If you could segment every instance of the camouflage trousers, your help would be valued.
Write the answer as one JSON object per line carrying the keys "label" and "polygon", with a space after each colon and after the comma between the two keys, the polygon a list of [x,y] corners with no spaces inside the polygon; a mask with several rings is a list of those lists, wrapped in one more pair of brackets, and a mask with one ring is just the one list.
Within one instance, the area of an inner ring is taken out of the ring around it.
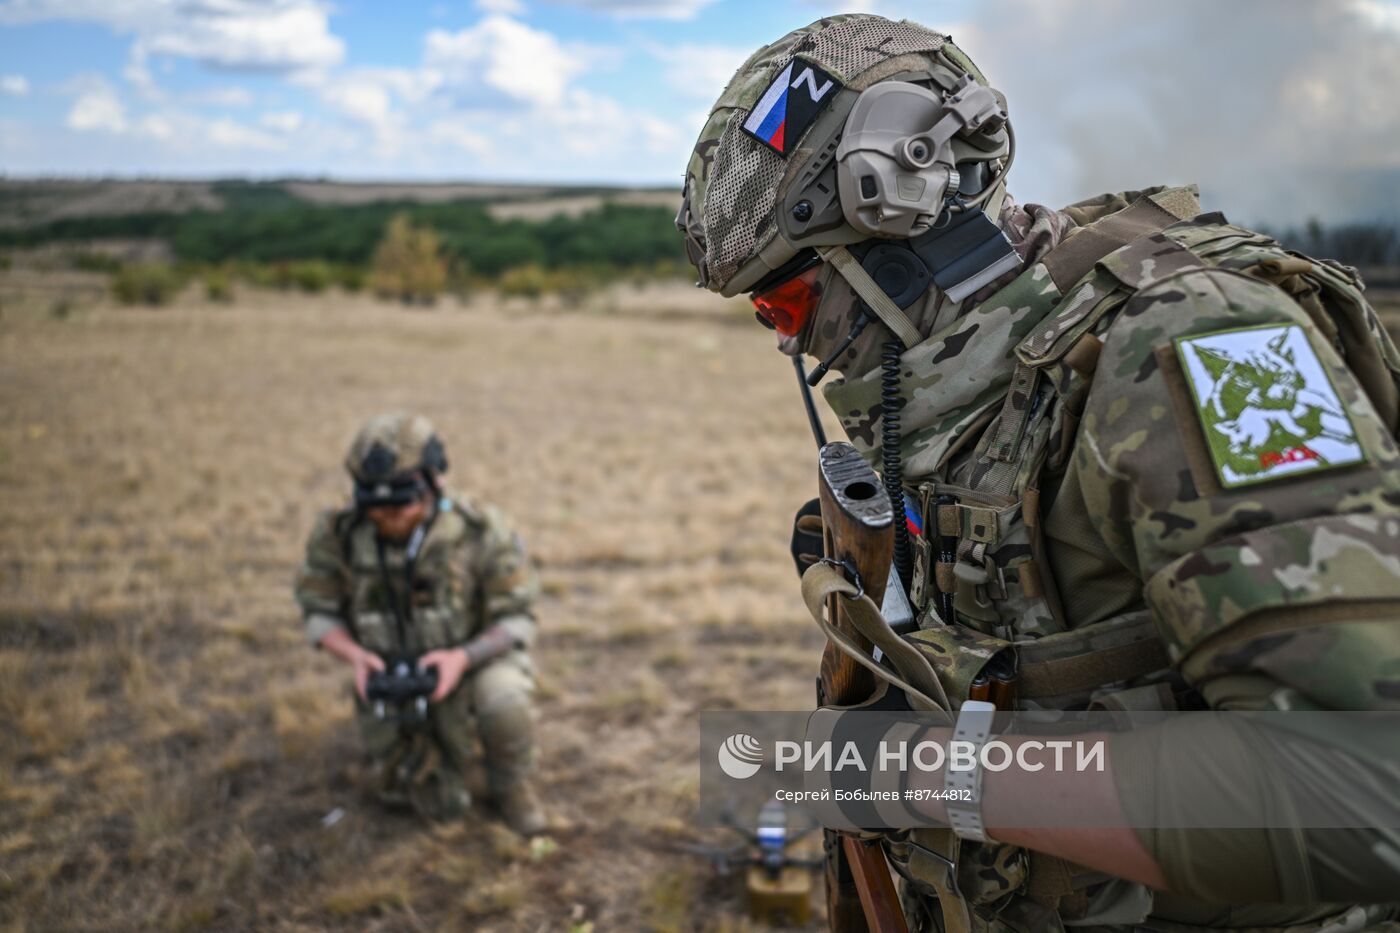
{"label": "camouflage trousers", "polygon": [[408,806],[430,819],[448,819],[462,814],[470,804],[465,775],[475,755],[475,738],[480,738],[489,791],[497,797],[512,784],[525,778],[534,765],[533,721],[531,703],[534,687],[533,663],[524,651],[514,650],[477,669],[470,669],[457,689],[440,703],[430,705],[426,724],[410,728],[375,717],[371,709],[356,697],[356,715],[364,747],[373,765],[376,792],[387,805]]}
{"label": "camouflage trousers", "polygon": [[[971,908],[969,933],[1246,933],[1400,933],[1399,909],[1394,905],[1343,906],[1333,905],[1262,904],[1230,905],[1209,903],[1157,892],[1152,916],[1132,923],[1094,923],[1091,918],[1063,919],[1058,912],[1024,897],[1012,896],[990,913],[991,905]],[[906,883],[901,885],[901,902],[911,933],[948,933],[938,900],[914,890]]]}

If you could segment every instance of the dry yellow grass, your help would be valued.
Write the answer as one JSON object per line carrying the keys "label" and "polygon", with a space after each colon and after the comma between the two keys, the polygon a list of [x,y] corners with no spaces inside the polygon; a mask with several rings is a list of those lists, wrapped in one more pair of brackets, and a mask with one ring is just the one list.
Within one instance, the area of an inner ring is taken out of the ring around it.
{"label": "dry yellow grass", "polygon": [[[44,301],[8,293],[0,333],[0,927],[17,930],[274,929],[747,930],[735,881],[718,881],[675,844],[694,837],[696,712],[707,707],[805,708],[821,638],[802,612],[786,548],[790,515],[812,486],[813,456],[790,368],[750,320],[689,291],[651,290],[605,297],[576,314],[547,301],[413,311],[337,296],[294,300],[255,293],[231,309],[192,302],[164,311],[92,308],[54,319]],[[391,406],[424,410],[448,438],[454,486],[510,511],[544,568],[540,647],[542,786],[560,826],[549,846],[517,842],[487,812],[441,828],[382,812],[360,792],[344,670],[304,647],[288,585],[315,511],[345,497],[341,452],[364,416]]]}
{"label": "dry yellow grass", "polygon": [[[42,303],[8,302],[0,327],[0,738],[0,926],[16,929],[591,929],[741,929],[738,881],[713,881],[706,863],[676,850],[695,835],[697,711],[724,701],[760,708],[806,707],[820,639],[801,607],[786,545],[791,514],[812,485],[813,453],[790,367],[753,322],[687,290],[600,299],[582,314],[526,302],[417,311],[337,296],[294,300],[255,293],[235,307],[213,308],[196,299],[167,310],[84,309],[56,320]],[[425,411],[448,439],[452,486],[507,509],[542,565],[547,594],[540,605],[541,785],[560,826],[549,845],[520,845],[484,810],[459,826],[434,827],[381,811],[360,792],[344,670],[304,646],[288,586],[315,511],[345,498],[342,450],[364,416],[394,406]],[[751,680],[749,658],[761,648],[776,658]],[[321,820],[338,806],[347,814],[329,828]]]}

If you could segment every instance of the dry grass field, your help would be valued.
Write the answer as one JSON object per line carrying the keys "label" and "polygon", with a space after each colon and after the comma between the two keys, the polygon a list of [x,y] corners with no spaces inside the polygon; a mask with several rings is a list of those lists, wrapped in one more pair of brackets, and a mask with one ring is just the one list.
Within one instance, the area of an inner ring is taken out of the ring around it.
{"label": "dry grass field", "polygon": [[[689,291],[659,288],[597,299],[588,309],[491,302],[416,312],[359,298],[245,295],[231,308],[191,299],[165,311],[79,306],[60,315],[43,289],[0,294],[0,774],[0,926],[14,930],[272,929],[681,930],[747,928],[736,879],[718,880],[683,845],[716,835],[694,828],[698,710],[806,707],[821,639],[802,611],[786,548],[791,511],[811,493],[813,454],[790,368],[746,314]],[[429,826],[381,811],[362,793],[344,669],[304,646],[289,581],[315,512],[346,496],[341,454],[361,418],[388,407],[423,410],[448,438],[452,485],[512,513],[542,567],[540,690],[542,785],[557,824],[547,841],[523,845],[486,810],[457,825]]]}
{"label": "dry grass field", "polygon": [[[813,485],[813,452],[790,368],[750,317],[688,290],[654,289],[612,302],[611,313],[483,303],[418,312],[359,298],[250,295],[231,308],[192,299],[164,311],[81,307],[57,318],[43,298],[6,301],[0,332],[0,929],[20,930],[273,929],[685,930],[746,928],[737,879],[718,880],[683,844],[722,837],[696,829],[698,710],[734,707],[799,709],[808,704],[820,637],[802,610],[786,547],[791,513]],[[289,581],[316,511],[346,496],[342,452],[363,417],[389,407],[425,411],[448,439],[452,486],[507,509],[541,564],[547,593],[540,607],[541,782],[557,824],[547,841],[524,845],[486,809],[460,824],[432,826],[381,811],[361,792],[345,670],[304,645]]]}

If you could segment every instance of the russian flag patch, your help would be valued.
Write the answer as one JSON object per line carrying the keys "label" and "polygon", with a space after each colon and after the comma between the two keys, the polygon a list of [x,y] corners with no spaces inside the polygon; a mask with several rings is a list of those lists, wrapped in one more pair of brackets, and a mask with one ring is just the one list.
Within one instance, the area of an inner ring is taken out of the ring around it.
{"label": "russian flag patch", "polygon": [[923,536],[923,519],[917,502],[906,492],[904,498],[904,506],[906,526],[911,536]]}
{"label": "russian flag patch", "polygon": [[772,81],[743,124],[743,130],[783,158],[843,86],[819,67],[795,58]]}

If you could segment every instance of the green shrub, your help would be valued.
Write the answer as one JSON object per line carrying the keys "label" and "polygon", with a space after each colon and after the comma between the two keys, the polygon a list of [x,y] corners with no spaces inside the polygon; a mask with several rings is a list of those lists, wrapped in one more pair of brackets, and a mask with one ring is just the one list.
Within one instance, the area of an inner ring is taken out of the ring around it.
{"label": "green shrub", "polygon": [[538,265],[532,263],[509,269],[499,277],[498,287],[502,294],[508,297],[522,297],[532,299],[540,298],[549,288],[550,276]]}
{"label": "green shrub", "polygon": [[309,293],[319,293],[325,291],[332,283],[334,279],[334,273],[329,264],[321,260],[309,260],[290,264],[289,269],[290,280],[301,291]]}
{"label": "green shrub", "polygon": [[119,271],[122,263],[114,257],[98,253],[84,252],[70,253],[70,261],[74,269],[82,271],[98,272],[108,274],[113,274]]}
{"label": "green shrub", "polygon": [[277,287],[275,268],[271,264],[247,260],[238,262],[233,266],[234,273],[237,277],[258,287],[265,288]]}
{"label": "green shrub", "polygon": [[166,305],[177,294],[182,284],[180,277],[172,267],[163,263],[141,263],[122,266],[112,280],[112,292],[120,303],[131,305],[142,304],[155,306]]}
{"label": "green shrub", "polygon": [[597,269],[590,267],[566,267],[553,270],[548,274],[546,285],[548,291],[557,295],[567,303],[578,303],[600,288],[607,278],[606,274],[600,274]]}
{"label": "green shrub", "polygon": [[272,264],[271,269],[271,285],[280,290],[290,290],[295,284],[295,274],[292,262],[283,261]]}
{"label": "green shrub", "polygon": [[398,299],[408,303],[421,302],[429,305],[443,292],[447,281],[447,260],[442,254],[437,236],[431,228],[414,228],[406,214],[398,214],[390,220],[383,238],[375,250],[371,265],[370,281],[375,292],[381,297]]}
{"label": "green shrub", "polygon": [[350,292],[359,292],[364,288],[368,277],[367,269],[362,265],[353,263],[340,265],[335,268],[335,282],[342,288]]}
{"label": "green shrub", "polygon": [[232,277],[226,268],[216,267],[205,270],[202,277],[206,296],[209,301],[221,303],[232,302],[233,294]]}

